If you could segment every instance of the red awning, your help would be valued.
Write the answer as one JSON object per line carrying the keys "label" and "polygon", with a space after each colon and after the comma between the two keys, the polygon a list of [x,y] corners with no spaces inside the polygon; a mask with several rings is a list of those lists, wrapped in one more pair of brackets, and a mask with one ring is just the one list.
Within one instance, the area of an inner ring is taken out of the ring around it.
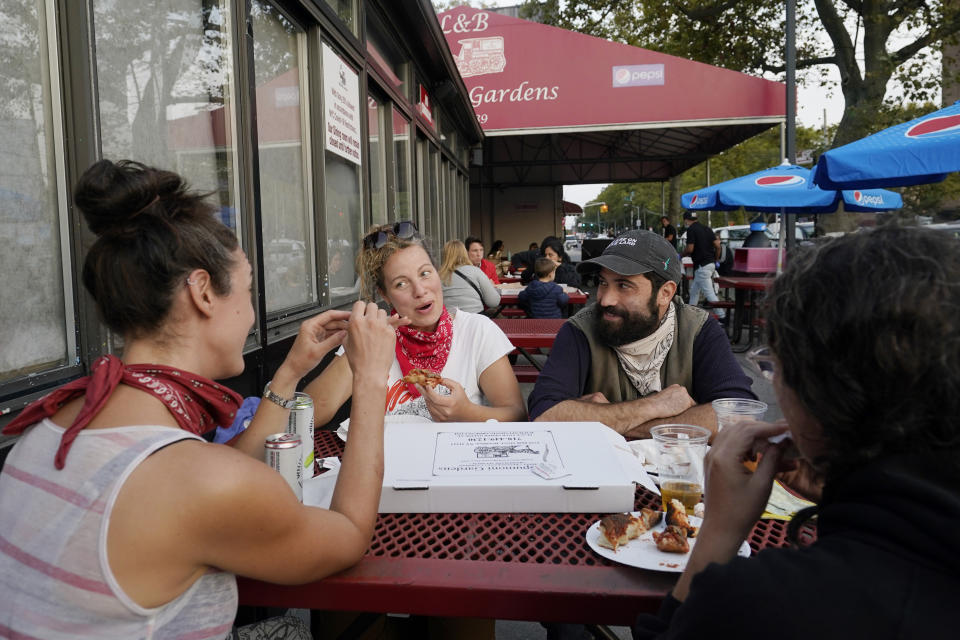
{"label": "red awning", "polygon": [[575,203],[564,200],[562,201],[563,209],[563,213],[571,215],[574,214],[583,214],[583,208]]}
{"label": "red awning", "polygon": [[497,184],[556,184],[584,182],[663,180],[785,119],[785,92],[782,84],[733,71],[471,7],[461,7],[439,14],[440,23],[487,138],[483,163],[493,173],[484,180]]}

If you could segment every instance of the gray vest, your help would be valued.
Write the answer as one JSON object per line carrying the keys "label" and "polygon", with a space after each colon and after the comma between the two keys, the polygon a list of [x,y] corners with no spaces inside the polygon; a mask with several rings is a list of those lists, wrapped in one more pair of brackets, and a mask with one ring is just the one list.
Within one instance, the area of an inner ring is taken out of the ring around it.
{"label": "gray vest", "polygon": [[[587,378],[584,394],[601,391],[611,403],[633,400],[641,397],[620,365],[616,352],[598,340],[595,324],[599,306],[595,303],[581,311],[569,320],[572,325],[583,332],[587,339],[591,355],[591,366]],[[675,384],[683,385],[693,396],[693,344],[709,315],[705,310],[687,305],[674,298],[677,327],[673,344],[660,371],[662,388]]]}

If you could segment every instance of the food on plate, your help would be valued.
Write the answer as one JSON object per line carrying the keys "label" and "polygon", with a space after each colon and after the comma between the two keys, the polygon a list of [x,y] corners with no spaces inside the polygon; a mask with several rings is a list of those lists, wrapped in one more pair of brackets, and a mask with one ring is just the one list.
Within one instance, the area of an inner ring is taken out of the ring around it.
{"label": "food on plate", "polygon": [[403,382],[410,384],[418,384],[433,389],[441,382],[442,376],[435,372],[423,369],[411,369],[408,374],[402,378]]}
{"label": "food on plate", "polygon": [[659,551],[684,554],[689,552],[690,548],[687,539],[688,532],[685,528],[674,525],[668,525],[663,532],[653,532],[653,538]]}
{"label": "food on plate", "polygon": [[599,536],[598,544],[616,551],[619,546],[626,545],[629,541],[637,538],[659,522],[662,514],[647,508],[642,508],[640,516],[619,513],[606,516],[599,521]]}
{"label": "food on plate", "polygon": [[683,503],[676,499],[672,499],[667,505],[666,518],[667,525],[676,527],[676,528],[685,530],[686,537],[695,538],[699,529],[692,525],[687,518],[686,509]]}

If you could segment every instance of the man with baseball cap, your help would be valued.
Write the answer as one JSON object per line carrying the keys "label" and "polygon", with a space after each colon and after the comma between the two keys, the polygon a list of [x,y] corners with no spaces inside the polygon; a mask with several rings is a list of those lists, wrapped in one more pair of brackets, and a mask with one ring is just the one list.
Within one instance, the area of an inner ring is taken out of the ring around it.
{"label": "man with baseball cap", "polygon": [[722,397],[754,398],[750,381],[734,358],[722,327],[704,310],[686,305],[675,296],[682,272],[677,251],[660,235],[647,231],[629,231],[615,238],[599,257],[578,264],[579,273],[598,275],[597,302],[582,310],[563,325],[529,399],[530,419],[549,421],[601,421],[627,437],[649,437],[649,427],[666,422],[697,424],[716,430],[716,417],[709,402]]}
{"label": "man with baseball cap", "polygon": [[[690,256],[694,266],[694,277],[689,290],[689,304],[698,305],[701,291],[709,302],[718,302],[718,297],[714,289],[713,277],[716,270],[716,263],[721,257],[721,242],[716,236],[713,230],[699,222],[695,211],[688,211],[683,214],[683,219],[687,229],[686,234],[686,244],[683,251],[683,256]],[[716,313],[722,320],[725,316],[725,311],[717,308]]]}

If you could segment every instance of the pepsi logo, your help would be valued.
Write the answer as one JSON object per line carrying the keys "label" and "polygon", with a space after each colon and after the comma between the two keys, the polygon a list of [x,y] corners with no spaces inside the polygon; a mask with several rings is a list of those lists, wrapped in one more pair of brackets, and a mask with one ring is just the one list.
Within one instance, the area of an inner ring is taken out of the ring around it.
{"label": "pepsi logo", "polygon": [[881,195],[873,195],[865,194],[860,191],[854,191],[853,195],[855,202],[862,205],[877,206],[882,206],[884,203],[883,199]]}
{"label": "pepsi logo", "polygon": [[960,132],[960,114],[955,114],[926,119],[908,128],[904,135],[909,138],[919,138],[936,137],[955,134]]}
{"label": "pepsi logo", "polygon": [[805,178],[795,175],[781,174],[767,175],[755,179],[756,186],[765,187],[790,187],[803,184],[806,182]]}
{"label": "pepsi logo", "polygon": [[691,201],[691,206],[696,204],[700,199],[700,197],[699,196],[695,194],[692,198]]}
{"label": "pepsi logo", "polygon": [[629,70],[625,68],[621,68],[616,70],[615,75],[615,80],[617,84],[625,84],[629,82],[631,78],[631,74]]}

